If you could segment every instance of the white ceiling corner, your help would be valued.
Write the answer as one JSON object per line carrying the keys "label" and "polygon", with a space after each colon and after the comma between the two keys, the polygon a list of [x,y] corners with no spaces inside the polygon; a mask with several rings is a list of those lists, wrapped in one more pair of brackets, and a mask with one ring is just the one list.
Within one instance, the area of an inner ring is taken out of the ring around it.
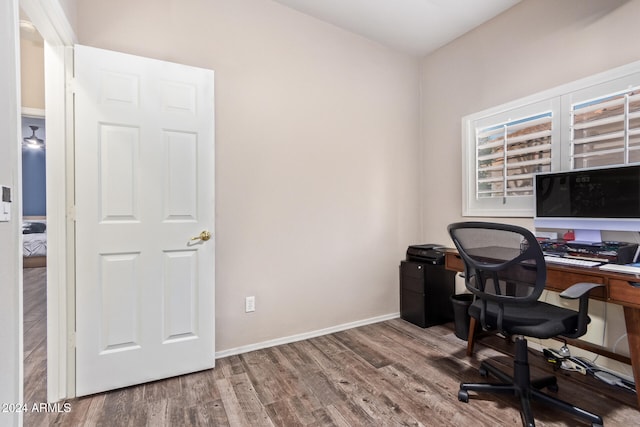
{"label": "white ceiling corner", "polygon": [[522,0],[274,0],[280,3],[321,20],[378,42],[391,48],[414,55],[424,56],[498,15]]}

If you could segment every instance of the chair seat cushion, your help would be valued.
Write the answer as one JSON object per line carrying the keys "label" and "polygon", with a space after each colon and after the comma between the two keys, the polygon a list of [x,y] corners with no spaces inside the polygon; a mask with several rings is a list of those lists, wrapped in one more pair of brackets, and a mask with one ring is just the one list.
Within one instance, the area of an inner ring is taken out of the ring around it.
{"label": "chair seat cushion", "polygon": [[[576,331],[578,323],[578,312],[539,301],[529,305],[504,305],[502,331],[512,335],[522,335],[544,339],[560,335],[570,335]],[[487,302],[486,325],[492,329],[497,329],[497,321],[498,305],[494,302]],[[479,320],[482,304],[481,300],[476,300],[469,308],[469,315]]]}

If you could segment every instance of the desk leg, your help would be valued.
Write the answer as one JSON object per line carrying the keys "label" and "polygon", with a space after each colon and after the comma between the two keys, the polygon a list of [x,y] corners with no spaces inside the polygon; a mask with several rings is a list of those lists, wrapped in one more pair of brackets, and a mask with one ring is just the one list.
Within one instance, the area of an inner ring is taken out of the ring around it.
{"label": "desk leg", "polygon": [[638,403],[640,407],[640,309],[632,308],[624,306],[624,313],[631,361],[636,387]]}

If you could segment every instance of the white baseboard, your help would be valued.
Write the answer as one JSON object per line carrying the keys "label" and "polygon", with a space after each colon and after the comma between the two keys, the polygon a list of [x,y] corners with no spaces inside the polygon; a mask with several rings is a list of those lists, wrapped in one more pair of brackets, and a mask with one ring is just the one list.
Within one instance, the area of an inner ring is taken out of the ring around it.
{"label": "white baseboard", "polygon": [[400,312],[389,314],[361,320],[338,325],[322,329],[270,340],[229,349],[214,353],[217,359],[275,346],[291,343],[346,330],[366,325],[380,322],[400,317]]}

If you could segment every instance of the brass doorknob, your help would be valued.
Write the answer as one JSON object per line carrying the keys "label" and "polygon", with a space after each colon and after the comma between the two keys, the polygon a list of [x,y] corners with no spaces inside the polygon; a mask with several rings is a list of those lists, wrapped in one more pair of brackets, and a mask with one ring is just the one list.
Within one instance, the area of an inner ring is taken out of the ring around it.
{"label": "brass doorknob", "polygon": [[207,241],[211,238],[211,234],[209,231],[205,230],[204,230],[197,236],[190,239],[193,240],[198,240]]}

